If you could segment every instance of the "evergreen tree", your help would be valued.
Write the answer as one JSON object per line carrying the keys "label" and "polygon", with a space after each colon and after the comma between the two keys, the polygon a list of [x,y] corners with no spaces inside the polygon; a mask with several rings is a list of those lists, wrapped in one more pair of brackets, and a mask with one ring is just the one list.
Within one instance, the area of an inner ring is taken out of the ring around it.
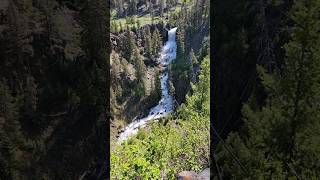
{"label": "evergreen tree", "polygon": [[151,37],[150,27],[148,26],[146,26],[145,31],[144,40],[146,52],[147,57],[151,58],[153,54],[154,50],[153,51],[153,47],[154,49]]}
{"label": "evergreen tree", "polygon": [[143,82],[145,77],[146,73],[147,70],[142,58],[139,52],[139,50],[140,49],[136,48],[133,50],[133,54],[132,61],[135,66],[136,72],[136,77],[138,81],[139,82]]}
{"label": "evergreen tree", "polygon": [[128,60],[131,60],[131,56],[135,47],[134,37],[133,37],[129,27],[128,25],[126,29],[126,35],[125,33],[126,39],[126,40],[123,45],[124,45],[124,58]]}
{"label": "evergreen tree", "polygon": [[194,53],[193,49],[192,48],[190,52],[190,56],[192,64],[193,65],[198,64],[198,61]]}
{"label": "evergreen tree", "polygon": [[184,33],[183,29],[181,29],[177,31],[177,36],[176,34],[177,40],[176,38],[177,42],[177,56],[183,56],[185,51],[184,37]]}
{"label": "evergreen tree", "polygon": [[201,72],[199,76],[199,81],[196,85],[192,83],[192,95],[187,95],[186,100],[187,98],[187,103],[191,109],[189,109],[189,111],[196,112],[203,115],[209,115],[210,113],[210,76],[207,74],[210,74],[210,65],[209,56],[208,56],[206,57],[205,57],[201,65]]}
{"label": "evergreen tree", "polygon": [[132,61],[134,64],[136,71],[137,85],[135,91],[137,92],[135,92],[138,97],[141,97],[145,95],[146,94],[145,83],[145,78],[147,70],[142,58],[139,52],[139,49],[137,48],[136,47],[133,51],[133,57]]}
{"label": "evergreen tree", "polygon": [[156,93],[156,97],[154,98],[159,99],[161,98],[162,91],[161,90],[161,83],[160,74],[158,71],[155,76],[155,83],[154,81],[155,86],[154,84],[155,88],[154,90]]}
{"label": "evergreen tree", "polygon": [[162,46],[162,40],[159,30],[156,28],[153,33],[152,37],[152,41],[153,53],[151,54],[156,55],[161,48]]}

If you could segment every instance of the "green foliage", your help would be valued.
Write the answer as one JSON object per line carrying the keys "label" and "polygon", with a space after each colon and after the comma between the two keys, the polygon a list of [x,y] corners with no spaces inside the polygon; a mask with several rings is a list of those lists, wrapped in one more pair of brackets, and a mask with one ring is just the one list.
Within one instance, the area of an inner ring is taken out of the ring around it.
{"label": "green foliage", "polygon": [[162,90],[161,89],[161,83],[160,74],[158,71],[155,75],[155,81],[153,82],[154,86],[152,89],[153,93],[150,95],[152,96],[156,99],[158,100],[161,99]]}
{"label": "green foliage", "polygon": [[153,33],[152,36],[152,44],[153,50],[152,54],[155,55],[158,53],[162,46],[162,38],[158,29],[156,28]]}
{"label": "green foliage", "polygon": [[192,48],[190,52],[190,56],[192,64],[193,65],[198,64],[198,61],[194,53],[193,49]]}
{"label": "green foliage", "polygon": [[119,26],[119,24],[115,21],[111,21],[111,26],[110,24],[111,32],[119,32],[120,31]]}
{"label": "green foliage", "polygon": [[144,36],[144,46],[145,44],[146,53],[147,57],[151,58],[153,54],[154,50],[153,49],[152,39],[151,36],[150,27],[148,26],[146,26]]}
{"label": "green foliage", "polygon": [[201,64],[201,61],[199,60],[201,60],[206,56],[209,54],[210,48],[210,37],[207,36],[206,38],[205,36],[202,42],[202,46],[199,53],[198,59],[200,62]]}
{"label": "green foliage", "polygon": [[133,36],[132,37],[132,32],[130,30],[129,26],[126,27],[125,40],[122,45],[123,49],[123,57],[129,61],[130,59],[131,61],[131,57],[135,48],[136,48],[135,40]]}
{"label": "green foliage", "polygon": [[182,170],[190,170],[199,171],[209,165],[209,146],[210,138],[209,134],[210,124],[210,96],[207,92],[205,99],[202,94],[209,91],[210,87],[210,62],[208,57],[202,62],[202,69],[199,83],[193,86],[193,95],[187,97],[187,102],[178,109],[178,114],[165,119],[170,122],[166,125],[156,123],[151,126],[149,130],[139,131],[137,136],[130,139],[122,144],[117,146],[111,153],[111,179],[132,179],[139,177],[146,179],[159,179],[165,175],[169,179],[174,179],[174,174]]}
{"label": "green foliage", "polygon": [[201,65],[202,70],[199,76],[199,81],[196,85],[192,83],[192,89],[193,93],[191,97],[190,98],[187,94],[187,104],[189,104],[192,109],[192,111],[194,111],[200,114],[209,115],[210,113],[210,107],[208,103],[207,103],[210,98],[210,75],[209,77],[210,71],[210,63],[207,59],[209,57],[205,58]]}
{"label": "green foliage", "polygon": [[126,24],[128,25],[132,25],[136,23],[135,17],[133,16],[130,16],[126,17]]}
{"label": "green foliage", "polygon": [[181,26],[177,32],[176,38],[177,44],[177,57],[183,56],[185,52],[185,46],[184,37],[185,35],[183,30]]}
{"label": "green foliage", "polygon": [[144,39],[144,43],[146,51],[146,54],[148,58],[150,58],[154,57],[158,53],[162,46],[162,38],[158,29],[156,28],[153,32],[152,34],[150,31],[150,27],[148,26],[145,27]]}
{"label": "green foliage", "polygon": [[140,98],[146,94],[145,85],[145,78],[147,70],[142,58],[137,47],[133,51],[133,57],[132,62],[134,63],[136,72],[137,84],[136,89],[135,87],[135,92],[136,96]]}
{"label": "green foliage", "polygon": [[185,100],[185,96],[190,89],[191,88],[190,84],[192,77],[193,73],[192,69],[192,65],[190,61],[190,59],[187,55],[183,55],[176,58],[172,63],[170,67],[171,77],[170,77],[174,87],[173,89],[175,89],[175,96],[179,104]]}

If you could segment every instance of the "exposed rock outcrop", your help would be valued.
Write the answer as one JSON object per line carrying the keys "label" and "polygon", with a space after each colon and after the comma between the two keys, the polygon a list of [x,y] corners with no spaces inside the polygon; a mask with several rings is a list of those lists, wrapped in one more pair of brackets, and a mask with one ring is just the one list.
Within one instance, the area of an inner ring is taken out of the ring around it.
{"label": "exposed rock outcrop", "polygon": [[177,174],[177,180],[210,180],[210,168],[207,168],[205,169],[201,172],[198,174],[196,172],[192,171],[183,171]]}

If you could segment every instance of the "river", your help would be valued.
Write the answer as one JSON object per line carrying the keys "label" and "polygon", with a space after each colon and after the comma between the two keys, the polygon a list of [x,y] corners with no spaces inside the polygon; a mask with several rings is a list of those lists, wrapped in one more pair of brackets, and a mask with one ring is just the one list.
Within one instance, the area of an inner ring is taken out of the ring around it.
{"label": "river", "polygon": [[135,120],[125,127],[123,131],[118,138],[118,142],[122,142],[126,140],[131,136],[136,134],[140,128],[145,127],[147,124],[149,122],[166,116],[174,110],[174,102],[173,97],[169,94],[168,71],[168,66],[176,57],[176,51],[177,47],[176,42],[176,33],[177,27],[168,30],[168,40],[162,48],[160,54],[158,61],[164,68],[161,75],[160,74],[161,88],[162,94],[161,99],[158,104],[158,105],[150,109],[149,114],[145,117],[141,119]]}

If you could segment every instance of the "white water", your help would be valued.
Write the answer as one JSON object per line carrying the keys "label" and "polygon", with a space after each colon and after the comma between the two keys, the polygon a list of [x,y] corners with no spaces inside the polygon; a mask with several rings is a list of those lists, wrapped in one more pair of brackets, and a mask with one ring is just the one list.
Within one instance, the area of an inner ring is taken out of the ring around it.
{"label": "white water", "polygon": [[144,127],[146,126],[147,122],[167,116],[170,113],[174,110],[174,103],[173,98],[169,93],[168,76],[167,65],[171,63],[176,57],[176,50],[177,46],[175,40],[177,27],[173,28],[168,31],[168,40],[161,50],[160,56],[158,60],[165,68],[165,69],[160,77],[161,81],[162,96],[157,106],[151,108],[147,117],[141,119],[135,120],[127,126],[125,127],[124,132],[121,133],[118,139],[118,143],[128,139],[131,136],[137,133],[139,129],[139,128]]}

